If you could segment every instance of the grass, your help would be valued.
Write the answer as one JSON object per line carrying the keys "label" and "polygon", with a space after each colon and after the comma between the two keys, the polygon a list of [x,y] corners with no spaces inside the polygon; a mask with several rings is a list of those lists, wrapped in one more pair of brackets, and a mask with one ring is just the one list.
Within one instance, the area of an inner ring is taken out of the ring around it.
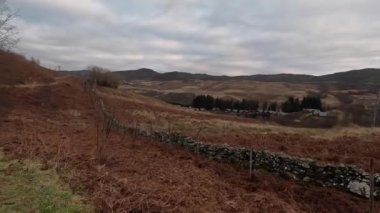
{"label": "grass", "polygon": [[[309,136],[314,138],[329,139],[333,139],[344,136],[369,137],[380,135],[380,127],[374,128],[361,127],[353,125],[348,127],[343,127],[335,126],[337,127],[327,129],[291,127],[283,126],[272,123],[265,122],[259,119],[251,122],[242,122],[238,120],[226,120],[222,118],[211,118],[205,121],[194,116],[182,115],[178,113],[172,114],[163,112],[155,113],[142,109],[140,110],[135,110],[131,113],[131,117],[138,118],[142,125],[152,123],[155,130],[164,131],[168,129],[169,122],[172,129],[185,132],[196,132],[201,128],[204,130],[201,132],[209,132],[213,133],[222,132],[239,133],[243,134],[248,132],[249,133],[265,134],[270,133],[277,133],[300,134]],[[193,111],[194,115],[198,112]]]}
{"label": "grass", "polygon": [[[279,125],[272,122],[265,122],[260,119],[245,119],[245,121],[241,121],[242,118],[234,116],[219,116],[211,112],[201,112],[181,107],[171,105],[161,101],[143,96],[133,92],[124,93],[120,90],[112,91],[106,90],[112,93],[112,97],[107,95],[109,97],[125,101],[129,103],[139,103],[147,105],[132,106],[128,104],[130,108],[123,110],[122,114],[129,117],[129,119],[138,121],[140,125],[149,127],[153,124],[153,129],[158,131],[167,130],[170,122],[170,128],[174,130],[186,132],[198,132],[201,127],[203,132],[222,132],[239,133],[243,134],[248,132],[261,134],[274,133],[300,134],[309,136],[313,138],[324,139],[333,139],[346,136],[350,136],[367,138],[380,135],[380,127],[374,128],[361,127],[353,124],[349,126],[340,126],[338,125],[333,128],[326,129],[314,128],[303,128]],[[101,92],[102,97],[108,93]],[[159,109],[149,107],[159,107]]]}
{"label": "grass", "polygon": [[0,212],[41,212],[45,213],[56,212],[68,212],[72,213],[77,212],[92,212],[92,208],[88,205],[84,204],[80,197],[76,196],[70,191],[68,186],[63,183],[59,178],[57,173],[53,169],[46,170],[42,170],[40,164],[28,161],[15,161],[0,160]]}

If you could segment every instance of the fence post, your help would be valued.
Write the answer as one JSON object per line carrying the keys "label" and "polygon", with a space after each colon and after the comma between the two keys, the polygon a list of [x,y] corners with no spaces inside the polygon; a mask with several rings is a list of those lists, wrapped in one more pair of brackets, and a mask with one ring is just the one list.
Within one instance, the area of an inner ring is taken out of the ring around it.
{"label": "fence post", "polygon": [[250,152],[250,156],[249,167],[249,177],[252,182],[253,178],[253,152],[251,148]]}
{"label": "fence post", "polygon": [[378,110],[379,105],[380,101],[380,92],[379,90],[376,101],[374,108],[373,117],[373,127],[376,127],[376,122]]}
{"label": "fence post", "polygon": [[134,126],[133,134],[133,138],[136,139],[137,135],[137,121],[135,121]]}
{"label": "fence post", "polygon": [[372,157],[370,160],[370,193],[369,198],[370,200],[369,205],[370,205],[369,209],[369,213],[374,213],[374,194],[373,196],[374,192],[374,161]]}

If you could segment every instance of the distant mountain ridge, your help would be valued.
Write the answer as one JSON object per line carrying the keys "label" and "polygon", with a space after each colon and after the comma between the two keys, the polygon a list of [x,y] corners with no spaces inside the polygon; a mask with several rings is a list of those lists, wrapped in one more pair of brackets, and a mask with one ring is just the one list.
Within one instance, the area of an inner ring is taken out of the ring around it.
{"label": "distant mountain ridge", "polygon": [[[115,71],[123,80],[155,80],[160,81],[183,80],[247,80],[267,82],[301,83],[326,83],[350,85],[357,85],[380,86],[380,68],[367,68],[358,70],[354,70],[319,76],[299,74],[261,74],[242,76],[217,76],[206,74],[195,74],[191,73],[174,71],[172,72],[160,73],[148,68],[142,68],[137,70]],[[73,75],[84,76],[89,72],[85,70],[79,71],[66,71],[64,72]]]}

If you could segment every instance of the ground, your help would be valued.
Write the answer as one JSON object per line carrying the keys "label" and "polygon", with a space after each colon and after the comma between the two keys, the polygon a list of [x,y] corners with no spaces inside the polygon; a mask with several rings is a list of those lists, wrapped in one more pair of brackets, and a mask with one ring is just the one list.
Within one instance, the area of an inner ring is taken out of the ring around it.
{"label": "ground", "polygon": [[[240,99],[244,98],[257,100],[261,102],[283,102],[290,96],[301,98],[308,95],[319,95],[327,108],[339,108],[343,105],[348,104],[363,104],[367,106],[373,105],[376,98],[376,91],[366,87],[349,87],[331,84],[325,85],[298,83],[268,82],[261,82],[245,80],[228,80],[224,81],[198,80],[153,81],[142,80],[132,80],[123,86],[123,88],[145,94],[170,99],[170,94],[176,93],[183,94],[183,100],[179,100],[179,103],[185,103],[190,104],[192,99],[187,94],[192,94],[196,95],[207,94],[217,97],[226,98]],[[174,102],[178,101],[178,96],[176,96]]]}
{"label": "ground", "polygon": [[[321,163],[343,163],[356,165],[368,170],[370,158],[375,159],[375,170],[380,172],[380,149],[375,148],[380,146],[380,128],[369,128],[356,126],[348,127],[337,127],[328,129],[296,128],[281,126],[270,122],[207,112],[200,112],[172,105],[142,96],[137,94],[125,93],[118,91],[111,91],[104,89],[102,95],[115,114],[125,122],[133,123],[148,129],[152,128],[156,130],[173,131],[178,131],[208,143],[226,144],[235,147],[254,148],[260,150],[266,150],[283,153],[295,156],[314,159]],[[110,93],[114,95],[104,95]]]}
{"label": "ground", "polygon": [[[260,170],[254,171],[255,177],[253,181],[249,180],[248,173],[245,169],[222,162],[215,162],[197,155],[189,153],[179,147],[162,144],[146,139],[116,131],[112,131],[103,151],[105,158],[99,159],[96,151],[97,147],[96,112],[89,96],[84,90],[82,81],[69,77],[57,76],[53,74],[43,81],[37,78],[23,81],[24,86],[2,87],[0,93],[1,106],[0,133],[0,146],[7,160],[30,160],[41,163],[43,169],[56,171],[61,181],[69,185],[73,193],[84,198],[85,203],[100,211],[107,212],[280,212],[364,212],[368,207],[368,200],[331,188],[318,187],[304,184],[272,175]],[[351,163],[364,167],[367,159],[374,156],[378,171],[378,150],[372,147],[378,144],[379,129],[369,130],[364,128],[337,130],[303,129],[283,127],[270,123],[260,123],[247,119],[205,112],[198,112],[170,105],[158,100],[143,96],[130,91],[99,88],[98,93],[104,100],[106,106],[123,122],[146,128],[161,130],[179,131],[212,143],[227,143],[233,146],[253,146],[257,148],[283,152],[294,155],[314,158],[320,162],[338,163],[345,160],[336,149],[345,149],[352,159]],[[327,159],[328,153],[324,155],[319,154],[321,148],[336,154],[338,158]],[[348,141],[338,139],[345,137],[358,137]]]}
{"label": "ground", "polygon": [[16,160],[10,161],[4,160],[0,160],[0,180],[3,184],[0,185],[0,212],[74,212],[91,212],[94,210],[89,206],[84,205],[80,197],[74,196],[68,186],[61,181],[55,171],[51,169],[47,170],[42,170],[41,165],[28,161],[22,161]]}

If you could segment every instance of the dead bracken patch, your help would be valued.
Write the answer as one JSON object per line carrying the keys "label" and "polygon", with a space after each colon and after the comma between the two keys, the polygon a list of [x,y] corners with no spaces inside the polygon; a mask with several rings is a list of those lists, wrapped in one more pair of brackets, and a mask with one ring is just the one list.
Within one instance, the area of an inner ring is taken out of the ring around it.
{"label": "dead bracken patch", "polygon": [[[175,146],[165,145],[122,132],[112,131],[104,148],[104,161],[100,163],[96,157],[96,136],[95,113],[89,96],[84,90],[82,81],[69,77],[53,76],[53,82],[41,87],[22,87],[6,88],[1,98],[7,101],[7,105],[3,105],[4,114],[0,119],[0,144],[6,156],[11,159],[29,159],[41,162],[43,169],[54,169],[71,188],[74,192],[87,198],[99,211],[108,212],[182,212],[361,212],[368,207],[367,201],[349,194],[333,189],[304,185],[270,175],[262,171],[255,171],[254,182],[250,181],[246,170],[229,164],[213,162],[200,156],[191,154]],[[118,90],[102,89],[99,93],[106,105],[120,120],[149,128],[159,128],[182,131],[189,135],[198,133],[199,138],[211,143],[226,143],[231,140],[231,145],[250,145],[250,140],[259,136],[256,132],[248,134],[260,124],[245,119],[202,112],[196,112],[177,107],[170,106],[159,101],[133,93],[123,93]],[[373,152],[364,150],[371,146],[356,146],[356,139],[343,139],[335,144],[326,140],[319,140],[296,134],[284,134],[271,124],[263,128],[274,131],[268,135],[268,139],[261,144],[252,144],[255,148],[270,149],[318,158],[323,156],[314,154],[313,150],[321,152],[322,147],[327,155],[339,149],[346,150],[354,163],[360,165],[361,156]],[[70,171],[70,176],[61,175],[66,171]],[[160,118],[162,123],[154,123],[156,118]],[[342,158],[320,159],[334,161]],[[239,134],[247,130],[247,135]],[[36,78],[37,83],[44,83]],[[307,145],[302,146],[303,140]]]}

